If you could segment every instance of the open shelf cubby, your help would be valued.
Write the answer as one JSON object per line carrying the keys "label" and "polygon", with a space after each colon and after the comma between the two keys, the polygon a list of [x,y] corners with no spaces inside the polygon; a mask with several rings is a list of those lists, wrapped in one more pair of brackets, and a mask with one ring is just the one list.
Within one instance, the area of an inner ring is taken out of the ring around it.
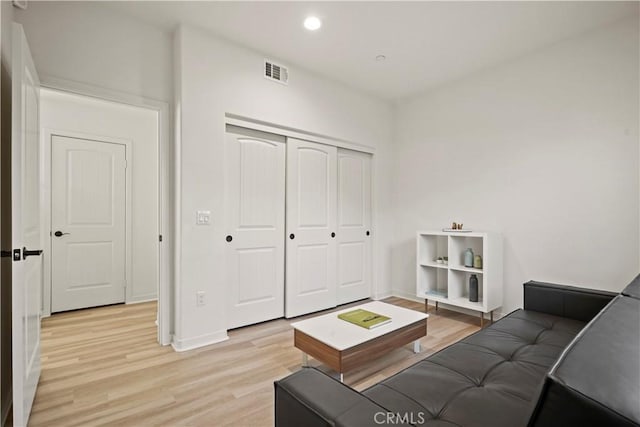
{"label": "open shelf cubby", "polygon": [[[503,270],[502,259],[502,238],[498,233],[484,232],[468,232],[464,233],[437,231],[423,231],[417,233],[417,281],[416,292],[418,297],[449,305],[487,313],[491,312],[502,305]],[[471,248],[474,254],[482,256],[482,268],[469,267],[464,265],[464,253],[467,248]],[[469,279],[474,273],[478,280],[478,302],[469,301]],[[448,264],[436,263],[439,258],[448,257]]]}

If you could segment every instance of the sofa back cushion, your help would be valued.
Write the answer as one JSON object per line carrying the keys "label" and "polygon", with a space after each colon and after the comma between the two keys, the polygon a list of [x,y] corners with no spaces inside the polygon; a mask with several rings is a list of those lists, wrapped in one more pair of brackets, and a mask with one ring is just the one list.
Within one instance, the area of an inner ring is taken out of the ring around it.
{"label": "sofa back cushion", "polygon": [[640,299],[640,273],[630,284],[626,286],[624,290],[622,292],[623,295],[638,299]]}
{"label": "sofa back cushion", "polygon": [[640,300],[621,295],[613,300],[597,317],[592,320],[567,348],[548,374],[543,389],[529,423],[530,426],[604,425],[640,426]]}
{"label": "sofa back cushion", "polygon": [[537,311],[584,322],[588,322],[596,316],[617,294],[612,292],[597,290],[587,290],[583,288],[532,281],[530,281],[524,284],[524,310]]}

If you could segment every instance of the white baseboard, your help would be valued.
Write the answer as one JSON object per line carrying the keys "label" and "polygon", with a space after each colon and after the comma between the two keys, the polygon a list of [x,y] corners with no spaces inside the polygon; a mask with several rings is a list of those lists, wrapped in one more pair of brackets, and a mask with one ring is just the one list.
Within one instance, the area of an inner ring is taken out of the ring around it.
{"label": "white baseboard", "polygon": [[393,295],[391,291],[390,291],[382,293],[373,295],[371,298],[371,299],[376,301],[384,299],[392,296]]}
{"label": "white baseboard", "polygon": [[1,417],[0,415],[1,422],[0,426],[4,426],[7,424],[7,420],[12,409],[12,398],[13,394],[12,391],[12,387],[10,387],[8,392],[4,400],[1,404]]}
{"label": "white baseboard", "polygon": [[126,305],[135,304],[149,302],[153,301],[157,301],[158,299],[156,295],[148,295],[144,296],[138,297],[133,297],[132,299],[125,302]]}
{"label": "white baseboard", "polygon": [[[394,289],[393,288],[392,293],[393,296],[413,301],[418,302],[424,303],[424,298],[420,298],[415,294],[410,293],[402,290]],[[443,303],[439,303],[439,307],[442,307],[449,310],[466,314],[473,316],[479,317],[479,312],[455,306],[453,306]],[[497,320],[503,317],[505,315],[500,311],[494,309],[494,320]],[[429,300],[429,305],[435,306],[435,302]]]}
{"label": "white baseboard", "polygon": [[225,341],[229,338],[226,330],[224,330],[195,337],[183,339],[179,339],[174,334],[171,345],[177,353],[190,350]]}
{"label": "white baseboard", "polygon": [[391,295],[397,297],[413,301],[418,302],[424,303],[424,299],[420,298],[419,298],[414,294],[402,290],[394,289],[391,291]]}

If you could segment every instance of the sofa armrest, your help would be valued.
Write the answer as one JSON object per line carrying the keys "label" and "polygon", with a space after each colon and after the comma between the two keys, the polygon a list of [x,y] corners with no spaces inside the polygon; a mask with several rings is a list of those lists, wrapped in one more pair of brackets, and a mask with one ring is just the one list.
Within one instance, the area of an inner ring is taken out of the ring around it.
{"label": "sofa armrest", "polygon": [[321,372],[312,368],[304,368],[291,375],[274,383],[275,391],[275,427],[315,427],[326,426],[355,427],[375,425],[376,416],[382,421],[388,411],[356,391]]}
{"label": "sofa armrest", "polygon": [[530,281],[524,284],[524,310],[530,310],[587,322],[593,318],[618,294],[612,292],[539,282],[534,281]]}

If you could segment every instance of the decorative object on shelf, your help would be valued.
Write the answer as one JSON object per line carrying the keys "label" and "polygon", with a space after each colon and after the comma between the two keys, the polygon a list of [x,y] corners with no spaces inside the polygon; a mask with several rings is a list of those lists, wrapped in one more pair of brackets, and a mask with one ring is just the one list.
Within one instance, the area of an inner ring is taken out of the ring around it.
{"label": "decorative object on shelf", "polygon": [[473,267],[474,263],[474,254],[472,249],[471,248],[467,248],[464,253],[464,266],[467,267]]}
{"label": "decorative object on shelf", "polygon": [[474,302],[478,302],[478,279],[476,275],[475,274],[471,274],[469,280],[469,288],[468,292],[469,296],[469,301]]}
{"label": "decorative object on shelf", "polygon": [[460,223],[453,222],[451,228],[443,228],[442,231],[445,232],[471,232],[471,230],[463,230],[463,225],[464,224]]}
{"label": "decorative object on shelf", "polygon": [[443,258],[443,263],[446,265],[448,265],[448,257],[446,256],[444,257]]}
{"label": "decorative object on shelf", "polygon": [[482,259],[481,255],[475,255],[473,263],[473,267],[477,269],[482,269]]}
{"label": "decorative object on shelf", "polygon": [[436,263],[441,264],[445,263],[444,262],[443,258],[442,257],[438,257],[436,260]]}

